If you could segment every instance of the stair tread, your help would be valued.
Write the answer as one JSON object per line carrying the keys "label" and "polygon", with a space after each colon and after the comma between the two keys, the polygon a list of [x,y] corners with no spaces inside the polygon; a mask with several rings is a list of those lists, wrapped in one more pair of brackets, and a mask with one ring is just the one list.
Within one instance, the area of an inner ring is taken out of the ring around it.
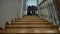
{"label": "stair tread", "polygon": [[11,22],[14,23],[44,23],[42,24],[46,23],[49,23],[50,25],[50,22]]}
{"label": "stair tread", "polygon": [[31,24],[33,25],[7,25],[7,27],[53,27],[54,28],[56,26],[50,25],[35,25]]}
{"label": "stair tread", "polygon": [[[14,22],[12,22],[12,25],[7,25],[5,30],[0,30],[0,33],[5,33],[3,34],[8,33],[10,34],[11,32],[13,34],[22,33],[26,34],[24,33],[46,33],[44,34],[48,33],[49,34],[50,33],[55,34],[53,33],[58,33],[56,34],[60,33],[57,28],[57,26],[51,25],[53,24],[41,18],[39,18],[36,16],[26,16],[21,19],[18,19]],[[26,27],[27,27],[27,28],[26,29]],[[29,27],[30,27],[30,28],[29,29]],[[35,29],[35,27],[36,27],[36,28]]]}
{"label": "stair tread", "polygon": [[52,25],[52,23],[46,22],[15,22],[11,23],[14,25],[14,24],[19,25],[23,25],[32,24],[36,24],[34,25],[38,24],[36,25],[44,24],[48,25],[46,24],[51,25]]}
{"label": "stair tread", "polygon": [[23,28],[22,29],[18,28],[14,28],[12,29],[11,28],[4,30],[0,30],[0,33],[58,33],[58,30],[54,29],[56,30],[52,29],[44,29],[40,28],[42,29],[38,28],[40,29],[37,28],[33,29],[35,28],[30,29],[32,28],[28,29],[30,28],[27,29]]}

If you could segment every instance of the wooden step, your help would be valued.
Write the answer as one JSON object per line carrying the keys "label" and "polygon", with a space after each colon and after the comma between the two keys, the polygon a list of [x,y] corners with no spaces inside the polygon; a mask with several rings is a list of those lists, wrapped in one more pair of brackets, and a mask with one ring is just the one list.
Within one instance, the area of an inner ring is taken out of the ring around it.
{"label": "wooden step", "polygon": [[26,24],[31,25],[29,24],[33,25],[31,24],[38,25],[43,24],[41,25],[45,24],[48,25],[46,24],[50,25],[54,25],[51,23],[12,23],[12,25],[28,25]]}
{"label": "wooden step", "polygon": [[[59,30],[56,28],[19,28],[22,29],[45,29],[48,30],[46,29],[53,30]],[[8,28],[4,30],[11,29],[20,29],[18,28]]]}
{"label": "wooden step", "polygon": [[44,20],[16,20],[16,22],[22,22],[20,21],[27,22],[48,22]]}
{"label": "wooden step", "polygon": [[17,18],[15,22],[12,22],[12,25],[6,25],[6,29],[4,30],[0,30],[0,34],[39,34],[37,33],[42,34],[59,34],[60,32],[60,30],[59,32],[57,28],[59,27],[53,25],[53,24],[41,18],[39,19],[38,17],[34,16],[26,16],[21,19],[19,18],[18,20]]}
{"label": "wooden step", "polygon": [[30,25],[7,25],[8,28],[59,28],[57,26],[49,25],[41,25],[43,24],[39,25],[35,25],[34,24]]}
{"label": "wooden step", "polygon": [[31,28],[33,29],[29,28],[31,29],[27,28],[28,29],[24,28],[11,28],[13,29],[10,28],[5,30],[0,30],[0,32],[1,34],[5,33],[3,34],[8,33],[12,33],[12,34],[16,33],[14,34],[22,33],[26,34],[27,33],[36,33],[34,34],[38,33],[43,34],[43,33],[48,34],[56,34],[60,33],[59,31],[54,29],[50,29],[38,28]]}
{"label": "wooden step", "polygon": [[11,22],[14,23],[16,23],[19,24],[17,23],[22,24],[53,24],[50,22]]}

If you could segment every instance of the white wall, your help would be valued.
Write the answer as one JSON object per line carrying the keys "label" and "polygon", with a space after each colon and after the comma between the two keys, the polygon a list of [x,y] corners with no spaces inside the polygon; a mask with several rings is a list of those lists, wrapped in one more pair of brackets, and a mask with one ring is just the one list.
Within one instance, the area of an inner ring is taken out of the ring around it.
{"label": "white wall", "polygon": [[[39,8],[40,15],[40,17],[42,13],[43,17],[47,19],[48,21],[49,16],[48,18],[49,13],[48,15],[48,9],[47,8],[48,4],[46,0],[45,2],[41,4],[38,8]],[[40,2],[41,2],[41,1],[40,0]],[[40,9],[41,8],[43,9]],[[46,16],[47,16],[47,17],[46,18]]]}
{"label": "white wall", "polygon": [[[51,2],[48,0],[45,1],[45,2],[41,4],[38,8],[39,12],[39,16],[44,18],[49,21],[50,14],[49,10],[51,9],[48,10],[49,7],[48,4],[49,3]],[[44,0],[39,1],[41,0],[38,0],[38,4],[42,2]],[[42,13],[43,16],[41,16]],[[49,2],[48,3],[48,1],[49,1]],[[40,9],[41,8],[43,9]]]}
{"label": "white wall", "polygon": [[37,6],[37,0],[28,0],[27,3],[28,7],[30,4],[30,6],[35,5],[33,6]]}
{"label": "white wall", "polygon": [[24,0],[23,3],[23,16],[26,15],[26,2],[28,1]]}
{"label": "white wall", "polygon": [[[50,22],[52,22],[54,26],[55,25],[58,25],[59,23],[57,16],[56,8],[55,7],[53,3],[53,0],[47,0],[44,2],[39,6],[38,7],[39,12],[39,16],[42,17]],[[40,3],[39,0],[38,3]],[[41,16],[42,13],[43,16]]]}
{"label": "white wall", "polygon": [[40,8],[39,4],[44,0],[37,0],[38,8],[38,15],[39,17],[41,12],[39,11],[41,11]]}
{"label": "white wall", "polygon": [[38,0],[38,4],[39,4],[44,0]]}
{"label": "white wall", "polygon": [[29,0],[23,0],[23,12],[21,13],[24,15],[22,16],[27,15],[27,1]]}
{"label": "white wall", "polygon": [[20,8],[21,10],[20,6],[21,8],[20,4],[22,4],[20,2],[22,1],[14,0],[0,0],[0,27],[4,29],[5,29],[5,25],[7,20],[8,21],[10,25],[11,23],[12,18],[14,21],[14,19],[19,17],[20,15],[20,10],[21,12]]}

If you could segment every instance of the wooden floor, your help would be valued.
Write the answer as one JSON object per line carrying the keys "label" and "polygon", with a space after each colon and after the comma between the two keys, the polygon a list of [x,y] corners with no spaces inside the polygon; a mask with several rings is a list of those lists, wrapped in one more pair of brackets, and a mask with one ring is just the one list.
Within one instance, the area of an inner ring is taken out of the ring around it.
{"label": "wooden floor", "polygon": [[49,22],[44,19],[40,18],[36,16],[25,16],[21,19],[17,19],[14,23],[13,21],[11,25],[7,25],[5,30],[0,30],[0,34],[39,34],[37,33],[42,34],[59,34],[60,33],[57,26],[55,26],[50,22]]}

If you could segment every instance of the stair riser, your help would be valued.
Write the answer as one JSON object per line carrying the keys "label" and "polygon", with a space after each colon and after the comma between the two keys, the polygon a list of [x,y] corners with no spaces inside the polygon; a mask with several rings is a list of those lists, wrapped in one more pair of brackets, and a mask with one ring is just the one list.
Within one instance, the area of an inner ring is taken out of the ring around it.
{"label": "stair riser", "polygon": [[40,23],[47,24],[45,23],[51,24],[51,22],[11,22],[14,23],[30,23],[28,24],[32,23],[35,24],[33,23],[40,24],[38,23],[42,24]]}
{"label": "stair riser", "polygon": [[60,33],[0,33],[1,34],[60,34]]}
{"label": "stair riser", "polygon": [[17,18],[19,19],[15,19],[14,23],[13,21],[11,25],[6,25],[6,29],[4,30],[0,30],[0,34],[59,34],[60,32],[58,31],[58,27],[53,25],[52,23],[47,21],[43,19],[41,19],[35,16],[29,16],[25,17],[21,18],[23,19]]}
{"label": "stair riser", "polygon": [[[46,28],[42,27],[45,29],[49,29],[58,30],[58,28],[54,27],[56,28],[50,27],[44,27]],[[19,28],[25,28],[23,27],[6,27],[6,29],[12,28],[10,29]],[[29,29],[32,28],[30,29],[35,28],[40,28],[38,27],[25,27],[27,29]],[[41,27],[40,29],[42,29]]]}
{"label": "stair riser", "polygon": [[59,28],[57,27],[6,27],[9,28]]}
{"label": "stair riser", "polygon": [[12,23],[12,25],[41,25],[39,24],[46,25],[53,25],[50,23],[51,24],[47,23]]}
{"label": "stair riser", "polygon": [[8,26],[8,25],[5,27],[56,27],[58,26],[48,25],[14,25]]}
{"label": "stair riser", "polygon": [[[21,21],[24,22],[48,22],[46,21]],[[22,22],[20,21],[14,21],[17,22]]]}
{"label": "stair riser", "polygon": [[5,27],[8,28],[59,28],[57,27]]}

